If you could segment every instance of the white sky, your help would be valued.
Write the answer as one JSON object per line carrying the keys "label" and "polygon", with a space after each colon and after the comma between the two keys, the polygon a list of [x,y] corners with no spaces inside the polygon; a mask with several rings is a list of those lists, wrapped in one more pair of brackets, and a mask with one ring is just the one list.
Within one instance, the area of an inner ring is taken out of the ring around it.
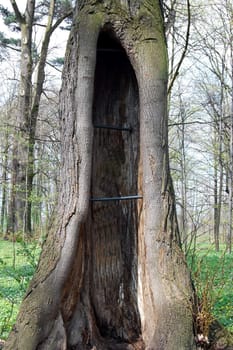
{"label": "white sky", "polygon": [[[66,44],[69,32],[62,30],[64,31],[58,30],[60,31],[54,33],[52,37],[52,41],[51,46],[58,47],[58,50],[60,47],[62,51],[63,49]],[[21,12],[24,13],[26,5],[26,0],[17,0],[16,2]],[[12,7],[10,1],[11,0],[0,0],[0,4],[12,11]],[[2,22],[2,20],[0,20],[0,31],[7,33],[9,33],[9,35],[13,36],[14,34],[13,32],[9,32]],[[39,37],[42,35],[42,31],[40,27],[37,27],[36,32],[37,38],[38,36],[38,41],[40,41]]]}
{"label": "white sky", "polygon": [[[20,11],[24,11],[25,9],[26,4],[26,0],[17,0],[16,2],[20,10]],[[0,4],[1,4],[5,7],[6,7],[10,9],[12,9],[12,7],[10,1],[11,0],[0,0]]]}
{"label": "white sky", "polygon": [[[4,100],[6,100],[12,87],[19,71],[19,53],[12,51],[8,53],[10,58],[5,61],[2,61],[0,65],[0,80],[4,83],[2,87],[2,92],[0,98],[0,104],[4,103]],[[49,59],[57,57],[64,57],[65,53],[66,43],[68,38],[69,32],[67,31],[56,29],[52,36],[50,44],[49,55]],[[60,82],[60,74],[54,69],[47,66],[47,72],[49,75],[50,83],[59,88]],[[20,37],[20,33],[13,32],[8,29],[4,24],[0,16],[0,31],[11,37]],[[34,39],[37,43],[38,47],[41,43],[43,32],[43,28],[38,26],[34,27]],[[26,4],[26,0],[16,0],[17,4],[20,10],[24,13]],[[10,0],[0,0],[0,4],[12,11]]]}

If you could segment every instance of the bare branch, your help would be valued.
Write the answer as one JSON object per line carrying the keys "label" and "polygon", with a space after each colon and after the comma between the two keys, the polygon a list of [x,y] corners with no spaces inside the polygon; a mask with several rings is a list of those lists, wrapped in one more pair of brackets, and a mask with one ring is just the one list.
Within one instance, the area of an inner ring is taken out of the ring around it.
{"label": "bare branch", "polygon": [[72,15],[73,11],[74,10],[71,10],[65,13],[64,14],[64,15],[59,18],[54,24],[51,29],[51,33],[67,18]]}
{"label": "bare branch", "polygon": [[24,19],[20,11],[19,10],[18,6],[15,0],[10,0],[12,6],[15,13],[15,17],[16,15],[17,20],[20,24],[24,22]]}
{"label": "bare branch", "polygon": [[190,0],[187,0],[187,12],[188,18],[187,29],[186,33],[185,44],[184,49],[179,62],[176,69],[171,81],[168,88],[168,93],[169,95],[174,84],[175,80],[179,73],[180,68],[186,55],[188,49],[190,33],[191,21],[191,13],[190,4]]}

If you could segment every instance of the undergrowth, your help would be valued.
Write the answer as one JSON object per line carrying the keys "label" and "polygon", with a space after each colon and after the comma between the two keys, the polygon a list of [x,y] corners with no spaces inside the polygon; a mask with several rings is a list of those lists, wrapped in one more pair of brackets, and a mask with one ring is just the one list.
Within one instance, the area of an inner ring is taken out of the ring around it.
{"label": "undergrowth", "polygon": [[212,246],[205,247],[201,245],[193,251],[190,251],[188,257],[188,263],[191,270],[194,283],[199,300],[199,308],[196,316],[201,324],[202,331],[204,335],[207,335],[209,325],[216,319],[221,325],[225,327],[231,332],[233,332],[233,292],[232,288],[233,274],[233,254],[226,253],[223,246],[220,252],[215,252]]}
{"label": "undergrowth", "polygon": [[[222,248],[221,252],[217,253],[211,247],[201,246],[188,253],[188,263],[192,271],[193,278],[200,302],[198,313],[199,321],[204,333],[206,332],[210,322],[214,319],[218,320],[223,326],[233,333],[233,294],[232,290],[233,272],[233,254],[226,254]],[[14,322],[15,322],[20,303],[36,268],[40,251],[40,246],[37,242],[27,243],[12,242],[8,241],[0,240],[0,339],[6,339]]]}
{"label": "undergrowth", "polygon": [[20,303],[35,270],[39,258],[40,248],[37,242],[30,243],[20,242],[13,242],[0,240],[0,339],[6,339],[16,318]]}

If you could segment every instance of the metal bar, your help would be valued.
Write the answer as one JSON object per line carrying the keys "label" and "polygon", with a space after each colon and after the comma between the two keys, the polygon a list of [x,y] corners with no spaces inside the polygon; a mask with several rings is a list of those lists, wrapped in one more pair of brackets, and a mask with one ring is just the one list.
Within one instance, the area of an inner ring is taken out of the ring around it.
{"label": "metal bar", "polygon": [[125,51],[121,49],[117,49],[111,48],[113,49],[109,48],[97,48],[97,51],[104,52],[116,52],[125,53]]}
{"label": "metal bar", "polygon": [[93,125],[95,129],[96,128],[115,130],[124,131],[132,132],[132,128],[130,127],[122,127],[116,126],[100,125]]}
{"label": "metal bar", "polygon": [[93,202],[100,201],[113,201],[130,200],[135,200],[144,198],[140,195],[130,195],[132,196],[128,196],[112,197],[102,197],[96,198],[92,198],[89,200]]}

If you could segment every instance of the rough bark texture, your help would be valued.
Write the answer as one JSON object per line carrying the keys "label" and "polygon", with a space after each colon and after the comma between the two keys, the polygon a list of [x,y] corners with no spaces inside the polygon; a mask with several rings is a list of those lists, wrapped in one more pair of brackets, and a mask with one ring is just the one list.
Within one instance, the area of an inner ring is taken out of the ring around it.
{"label": "rough bark texture", "polygon": [[[191,304],[192,293],[189,276],[179,244],[172,188],[169,173],[167,147],[166,94],[167,80],[167,61],[162,19],[159,1],[105,1],[81,1],[75,15],[73,27],[68,44],[61,97],[62,147],[63,155],[61,173],[62,185],[56,218],[45,242],[38,269],[24,300],[15,326],[4,349],[34,350],[39,349],[89,349],[108,350],[112,349],[188,350],[195,349],[193,336]],[[142,194],[142,199],[125,201],[93,202],[90,198],[133,195]],[[99,124],[107,126],[130,127],[131,131],[99,128]]]}

